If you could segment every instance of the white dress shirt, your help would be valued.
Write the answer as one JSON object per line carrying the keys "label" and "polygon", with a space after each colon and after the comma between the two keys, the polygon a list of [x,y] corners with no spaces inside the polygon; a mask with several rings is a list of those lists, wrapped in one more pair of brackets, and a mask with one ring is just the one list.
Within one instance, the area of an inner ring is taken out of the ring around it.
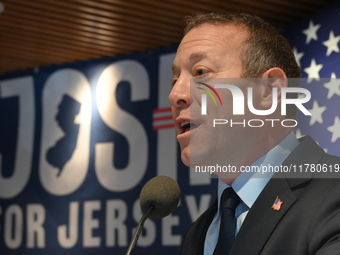
{"label": "white dress shirt", "polygon": [[[260,172],[255,173],[247,172],[243,172],[234,181],[231,186],[240,198],[242,200],[235,211],[235,216],[237,220],[235,235],[237,235],[242,224],[245,219],[248,212],[274,173],[275,172],[267,172],[264,174]],[[280,166],[292,151],[296,148],[299,143],[295,136],[294,132],[291,132],[277,145],[267,153],[257,160],[251,166],[256,166],[259,168],[262,166]],[[212,255],[218,240],[220,226],[220,198],[225,188],[231,187],[219,179],[218,182],[218,210],[207,232],[204,248],[204,255]]]}

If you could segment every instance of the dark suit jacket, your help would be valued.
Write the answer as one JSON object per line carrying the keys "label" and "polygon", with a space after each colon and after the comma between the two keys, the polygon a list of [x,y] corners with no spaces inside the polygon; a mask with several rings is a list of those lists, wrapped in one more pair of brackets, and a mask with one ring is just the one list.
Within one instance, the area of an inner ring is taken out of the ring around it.
{"label": "dark suit jacket", "polygon": [[[235,240],[230,255],[255,255],[259,254],[266,255],[296,255],[315,254],[319,255],[328,254],[340,254],[340,172],[336,174],[337,178],[317,178],[315,173],[308,172],[298,178],[290,178],[295,176],[291,176],[275,174],[265,187],[249,211]],[[327,164],[323,166],[340,164],[340,158],[326,154],[309,136],[302,138],[300,144],[288,157],[282,164],[288,166],[292,165],[317,164]],[[181,255],[198,255],[203,254],[206,232],[217,210],[217,199],[211,206],[190,227],[183,239],[181,250]],[[276,211],[271,208],[277,196],[283,201],[280,211]]]}

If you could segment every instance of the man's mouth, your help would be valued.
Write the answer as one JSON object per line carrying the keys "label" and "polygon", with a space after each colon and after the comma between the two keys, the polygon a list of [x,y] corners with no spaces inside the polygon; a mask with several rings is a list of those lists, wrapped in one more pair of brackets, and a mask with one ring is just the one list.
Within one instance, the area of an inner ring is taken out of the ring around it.
{"label": "man's mouth", "polygon": [[185,121],[184,121],[180,123],[180,125],[182,129],[182,133],[184,133],[188,131],[192,130],[198,127],[200,125],[197,125],[191,122]]}

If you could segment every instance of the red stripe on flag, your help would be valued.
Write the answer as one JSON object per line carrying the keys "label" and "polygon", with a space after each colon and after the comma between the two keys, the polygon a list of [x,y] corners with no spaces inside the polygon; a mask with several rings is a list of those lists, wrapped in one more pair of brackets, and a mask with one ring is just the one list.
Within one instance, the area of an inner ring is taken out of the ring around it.
{"label": "red stripe on flag", "polygon": [[163,117],[159,117],[153,118],[153,121],[157,121],[166,120],[172,119],[172,116],[167,116]]}
{"label": "red stripe on flag", "polygon": [[173,124],[168,124],[166,125],[155,126],[154,125],[153,130],[164,129],[169,128],[173,128],[176,126]]}
{"label": "red stripe on flag", "polygon": [[155,109],[154,108],[153,113],[157,113],[162,112],[171,111],[171,107],[169,108]]}

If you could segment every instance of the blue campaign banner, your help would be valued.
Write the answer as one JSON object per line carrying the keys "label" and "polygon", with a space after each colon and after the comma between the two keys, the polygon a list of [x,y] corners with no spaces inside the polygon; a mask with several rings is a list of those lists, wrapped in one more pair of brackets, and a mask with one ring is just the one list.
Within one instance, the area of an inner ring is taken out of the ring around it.
{"label": "blue campaign banner", "polygon": [[168,100],[172,75],[171,64],[174,57],[175,46],[155,51],[47,67],[1,76],[0,83],[0,159],[1,165],[0,188],[0,254],[13,254],[125,254],[135,228],[141,216],[139,201],[140,190],[149,179],[159,175],[174,177],[182,189],[181,203],[173,214],[160,220],[147,220],[134,254],[177,254],[181,238],[189,224],[208,207],[214,197],[215,186],[209,178],[190,178],[190,171],[181,163]]}

